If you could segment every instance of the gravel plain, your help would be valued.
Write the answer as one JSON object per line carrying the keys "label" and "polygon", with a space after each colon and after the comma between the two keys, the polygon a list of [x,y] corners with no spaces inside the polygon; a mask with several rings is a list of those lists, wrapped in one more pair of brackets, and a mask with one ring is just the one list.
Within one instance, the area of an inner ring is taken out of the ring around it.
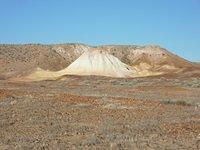
{"label": "gravel plain", "polygon": [[196,77],[192,78],[169,78],[165,77],[147,78],[123,79],[118,79],[102,77],[88,77],[68,76],[61,80],[57,81],[23,82],[15,82],[0,80],[0,149],[25,149],[95,149],[153,149],[192,149],[196,150],[200,149],[200,78]]}

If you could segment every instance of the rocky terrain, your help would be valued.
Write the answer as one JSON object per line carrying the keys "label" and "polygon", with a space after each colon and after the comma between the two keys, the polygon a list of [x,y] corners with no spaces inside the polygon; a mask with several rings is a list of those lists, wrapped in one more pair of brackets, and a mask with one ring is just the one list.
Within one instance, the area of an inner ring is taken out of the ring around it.
{"label": "rocky terrain", "polygon": [[10,45],[2,44],[0,47],[0,63],[2,67],[0,69],[0,78],[7,78],[12,77],[18,75],[24,75],[28,74],[34,70],[38,67],[45,70],[56,71],[62,70],[67,67],[73,62],[82,54],[86,51],[93,49],[102,49],[106,51],[116,57],[121,61],[126,64],[134,67],[136,70],[141,71],[162,72],[166,74],[189,72],[195,72],[200,69],[200,64],[190,62],[178,56],[171,53],[165,49],[158,46],[149,45],[145,46],[127,45],[120,45],[94,46],[90,46],[82,44],[68,44],[46,45],[37,44],[15,45]]}
{"label": "rocky terrain", "polygon": [[[190,62],[179,57],[158,46],[103,46],[95,47],[79,44],[45,45],[30,45],[0,45],[0,52],[0,149],[4,150],[11,149],[23,150],[30,149],[111,149],[160,150],[170,149],[200,150],[200,73],[199,64]],[[32,81],[14,80],[10,80],[14,77],[22,77],[29,74],[38,67],[45,70],[58,71],[67,67],[83,53],[91,49],[103,49],[123,62],[139,70],[164,71],[163,75],[135,78],[117,78],[94,76],[79,76],[67,75],[55,80]]]}
{"label": "rocky terrain", "polygon": [[102,77],[92,77],[68,76],[65,80],[59,81],[20,82],[8,82],[1,79],[0,84],[0,149],[99,149],[168,149],[191,149],[198,150],[200,146],[200,78],[178,79],[164,77],[158,78],[117,79]]}

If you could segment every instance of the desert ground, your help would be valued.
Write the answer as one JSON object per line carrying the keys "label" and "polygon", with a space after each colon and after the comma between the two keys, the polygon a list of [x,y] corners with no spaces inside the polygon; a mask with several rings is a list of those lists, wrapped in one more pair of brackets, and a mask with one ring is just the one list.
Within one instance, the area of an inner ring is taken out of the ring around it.
{"label": "desert ground", "polygon": [[[36,149],[64,150],[69,149],[101,149],[166,150],[200,150],[200,64],[188,61],[158,46],[111,46],[113,45],[95,47],[79,44],[41,45],[28,44],[26,45],[8,45],[4,44],[0,46],[0,150],[10,150],[15,149],[19,150]],[[109,75],[109,77],[94,75],[83,76],[79,74],[93,74],[94,72],[103,75]],[[98,51],[97,55],[90,55],[93,50]],[[76,59],[80,57],[89,52],[84,59]],[[134,74],[129,77],[126,76],[129,71]],[[69,75],[71,70],[78,75]],[[105,54],[99,53],[99,50],[105,52]],[[56,74],[60,77],[52,78]],[[125,78],[115,78],[120,76]],[[71,66],[70,70],[67,66]]]}
{"label": "desert ground", "polygon": [[165,77],[167,76],[125,79],[91,76],[66,76],[63,80],[53,81],[21,82],[17,82],[1,80],[0,85],[0,149],[196,149],[200,149],[200,77],[183,78]]}

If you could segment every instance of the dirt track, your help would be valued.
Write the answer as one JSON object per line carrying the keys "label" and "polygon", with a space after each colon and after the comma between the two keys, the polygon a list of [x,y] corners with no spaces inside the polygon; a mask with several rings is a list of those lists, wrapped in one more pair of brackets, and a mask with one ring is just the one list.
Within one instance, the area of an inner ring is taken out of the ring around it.
{"label": "dirt track", "polygon": [[176,79],[162,77],[158,78],[114,79],[101,77],[78,77],[72,76],[60,81],[45,81],[29,83],[0,81],[0,149],[79,149],[92,149],[96,148],[107,149],[107,148],[114,149],[200,149],[200,78]]}

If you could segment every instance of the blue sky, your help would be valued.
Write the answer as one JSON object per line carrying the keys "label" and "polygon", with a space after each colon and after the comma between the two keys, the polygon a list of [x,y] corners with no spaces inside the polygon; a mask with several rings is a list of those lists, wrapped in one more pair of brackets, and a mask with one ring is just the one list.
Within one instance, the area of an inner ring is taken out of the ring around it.
{"label": "blue sky", "polygon": [[192,61],[200,61],[200,0],[0,0],[0,43],[62,43],[75,42],[93,45],[110,44],[140,44],[138,45],[155,44],[160,45],[181,56]]}

